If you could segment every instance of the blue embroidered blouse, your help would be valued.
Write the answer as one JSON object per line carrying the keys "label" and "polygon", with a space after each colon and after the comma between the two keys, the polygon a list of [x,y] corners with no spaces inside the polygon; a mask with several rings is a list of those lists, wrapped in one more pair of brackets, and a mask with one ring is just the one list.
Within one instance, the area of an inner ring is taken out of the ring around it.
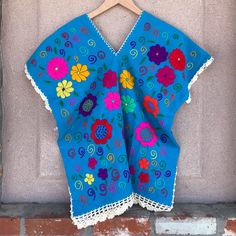
{"label": "blue embroidered blouse", "polygon": [[121,214],[135,203],[152,211],[170,211],[173,207],[178,161],[180,148],[174,137],[171,129],[175,114],[182,104],[190,102],[190,87],[196,80],[201,72],[213,61],[213,57],[184,33],[146,11],[142,11],[135,25],[118,51],[114,50],[111,45],[107,42],[87,14],[81,15],[64,24],[43,40],[25,63],[25,72],[37,92],[41,95],[46,107],[52,114],[57,124],[58,130],[58,137],[57,141],[65,169],[70,197],[71,217],[74,223],[79,229]]}

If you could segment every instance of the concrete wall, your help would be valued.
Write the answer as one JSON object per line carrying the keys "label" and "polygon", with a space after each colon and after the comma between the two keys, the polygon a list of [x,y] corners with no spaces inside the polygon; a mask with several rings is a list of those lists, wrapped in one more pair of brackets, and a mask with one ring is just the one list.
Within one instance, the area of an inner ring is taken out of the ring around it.
{"label": "concrete wall", "polygon": [[[236,159],[235,155],[236,147],[236,106],[236,69],[235,65],[236,49],[236,42],[235,38],[236,30],[236,0],[150,0],[146,1],[136,0],[137,5],[182,30],[213,55],[215,61],[201,76],[191,89],[192,99],[191,104],[184,104],[176,114],[173,130],[181,147],[177,180],[175,202],[203,202],[234,201],[236,197]],[[21,201],[48,202],[69,201],[66,179],[62,161],[56,141],[57,135],[56,124],[51,114],[45,108],[41,99],[25,76],[24,71],[24,64],[33,51],[43,39],[61,25],[84,12],[88,12],[100,5],[103,0],[3,0],[2,48],[3,52],[3,105],[4,115],[3,126],[3,161],[2,202],[9,202]],[[118,49],[135,22],[137,16],[120,7],[117,7],[94,19],[95,23],[115,49]]]}

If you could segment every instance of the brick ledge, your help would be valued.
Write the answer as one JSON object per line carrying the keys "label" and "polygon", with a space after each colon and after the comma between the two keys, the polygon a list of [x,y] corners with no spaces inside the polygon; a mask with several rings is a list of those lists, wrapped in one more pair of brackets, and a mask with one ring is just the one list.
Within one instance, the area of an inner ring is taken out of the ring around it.
{"label": "brick ledge", "polygon": [[72,235],[89,236],[115,236],[124,235],[131,236],[176,235],[222,235],[227,236],[236,235],[236,203],[200,204],[175,203],[173,210],[170,212],[160,212],[158,213],[150,212],[140,207],[135,206],[122,215],[118,216],[111,220],[106,221],[79,231],[72,223],[69,217],[69,204],[65,203],[47,203],[43,204],[35,203],[23,203],[10,204],[2,203],[0,206],[0,236],[15,235],[27,236],[42,235],[64,235],[68,236]]}

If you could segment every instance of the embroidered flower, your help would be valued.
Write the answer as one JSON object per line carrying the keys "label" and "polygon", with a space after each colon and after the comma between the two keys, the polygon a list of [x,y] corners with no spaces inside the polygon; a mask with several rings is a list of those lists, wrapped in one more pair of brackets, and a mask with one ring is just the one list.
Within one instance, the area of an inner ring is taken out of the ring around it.
{"label": "embroidered flower", "polygon": [[145,158],[144,157],[140,160],[139,161],[139,165],[141,169],[146,169],[147,170],[149,166],[150,162]]}
{"label": "embroidered flower", "polygon": [[72,66],[71,72],[70,73],[72,77],[72,79],[78,81],[76,82],[86,81],[88,76],[90,75],[90,71],[89,73],[87,65],[77,64],[76,66]]}
{"label": "embroidered flower", "polygon": [[62,98],[63,100],[65,97],[69,97],[71,92],[75,91],[74,90],[73,86],[72,88],[72,83],[71,81],[63,80],[62,82],[58,82],[58,86],[56,87],[57,95],[57,96]]}
{"label": "embroidered flower", "polygon": [[122,84],[123,88],[133,89],[134,85],[134,78],[129,71],[125,70],[123,70],[122,74],[120,76],[120,83]]}
{"label": "embroidered flower", "polygon": [[135,109],[136,105],[135,100],[130,97],[129,95],[125,96],[123,95],[121,98],[122,103],[122,107],[126,113],[131,112],[133,112]]}
{"label": "embroidered flower", "polygon": [[92,95],[93,94],[88,94],[82,101],[80,104],[79,109],[79,113],[83,115],[83,116],[87,116],[91,114],[94,108],[96,107],[97,103],[97,97]]}
{"label": "embroidered flower", "polygon": [[176,49],[172,51],[169,56],[169,60],[172,67],[177,70],[181,70],[181,71],[185,69],[186,64],[186,60],[184,55],[182,51],[180,49]]}
{"label": "embroidered flower", "polygon": [[96,163],[97,165],[97,160],[94,158],[89,158],[88,167],[92,169],[95,169]]}
{"label": "embroidered flower", "polygon": [[159,69],[156,75],[157,78],[159,83],[161,83],[166,87],[174,83],[174,78],[175,80],[176,76],[174,73],[174,70],[171,68],[167,66],[166,66],[163,68]]}
{"label": "embroidered flower", "polygon": [[136,135],[136,139],[140,142],[142,146],[150,146],[150,147],[154,145],[158,139],[158,138],[155,133],[155,129],[151,126],[149,122],[141,122],[137,128],[135,129]]}
{"label": "embroidered flower", "polygon": [[95,178],[94,180],[93,174],[88,174],[87,172],[86,177],[84,180],[86,182],[90,185],[94,182]]}
{"label": "embroidered flower", "polygon": [[95,123],[92,124],[91,131],[92,129],[91,137],[97,145],[98,144],[105,144],[109,138],[110,139],[112,136],[112,126],[108,123],[106,119],[101,120],[97,119],[96,119]]}
{"label": "embroidered flower", "polygon": [[120,95],[116,92],[108,92],[106,97],[104,99],[105,104],[108,109],[111,110],[116,110],[120,108],[121,101],[120,99]]}
{"label": "embroidered flower", "polygon": [[50,60],[47,65],[47,69],[46,69],[48,74],[52,79],[57,80],[64,78],[67,75],[68,71],[67,61],[63,58],[62,58],[57,57]]}
{"label": "embroidered flower", "polygon": [[165,48],[166,47],[162,47],[158,44],[154,45],[156,46],[151,46],[149,51],[147,55],[148,55],[150,61],[153,62],[158,65],[162,62],[164,62],[167,58],[168,53]]}
{"label": "embroidered flower", "polygon": [[147,173],[141,172],[138,178],[139,178],[141,183],[148,183],[149,181],[149,174]]}
{"label": "embroidered flower", "polygon": [[154,98],[153,98],[148,95],[147,94],[144,98],[143,105],[145,107],[146,111],[152,114],[156,117],[159,112],[159,110],[158,101]]}
{"label": "embroidered flower", "polygon": [[105,169],[101,168],[99,168],[98,177],[99,177],[103,180],[106,180],[108,177],[108,172],[106,168]]}
{"label": "embroidered flower", "polygon": [[133,165],[131,165],[130,167],[129,165],[129,170],[131,175],[134,174],[135,174],[135,169]]}
{"label": "embroidered flower", "polygon": [[107,88],[111,88],[115,86],[116,86],[116,84],[118,79],[116,73],[110,70],[108,70],[104,75],[103,82],[103,86]]}

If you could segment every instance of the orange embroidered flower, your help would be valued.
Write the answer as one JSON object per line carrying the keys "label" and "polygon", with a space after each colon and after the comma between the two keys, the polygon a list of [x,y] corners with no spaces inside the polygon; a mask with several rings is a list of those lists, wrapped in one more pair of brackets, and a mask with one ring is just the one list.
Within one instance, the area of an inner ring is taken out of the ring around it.
{"label": "orange embroidered flower", "polygon": [[140,161],[139,159],[139,164],[140,168],[145,169],[147,170],[149,166],[150,162],[145,158],[143,157]]}
{"label": "orange embroidered flower", "polygon": [[159,110],[158,101],[154,98],[151,97],[147,95],[144,97],[143,106],[145,107],[146,111],[152,114],[156,117],[159,112]]}

